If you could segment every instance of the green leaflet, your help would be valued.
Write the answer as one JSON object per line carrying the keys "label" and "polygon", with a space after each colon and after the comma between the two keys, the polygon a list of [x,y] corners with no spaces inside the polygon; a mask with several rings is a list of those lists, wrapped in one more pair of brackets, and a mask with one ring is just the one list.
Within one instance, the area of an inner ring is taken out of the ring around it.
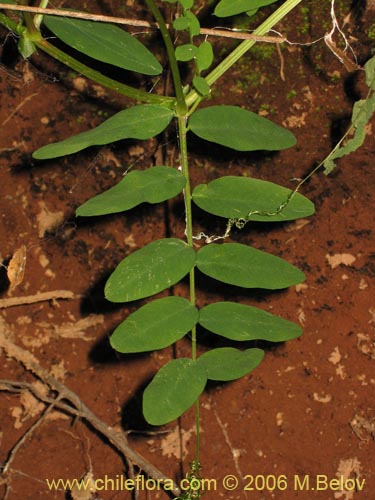
{"label": "green leaflet", "polygon": [[193,78],[193,85],[194,87],[200,95],[205,96],[209,95],[210,91],[210,87],[204,78],[199,76],[197,76]]}
{"label": "green leaflet", "polygon": [[352,123],[351,127],[344,137],[346,138],[350,132],[354,131],[354,136],[339,146],[335,148],[324,162],[325,169],[324,174],[329,175],[335,167],[335,160],[336,160],[357,150],[364,142],[366,135],[366,127],[375,111],[375,94],[370,90],[375,91],[375,56],[374,56],[365,63],[366,84],[369,88],[369,97],[358,101],[354,103],[351,121]]}
{"label": "green leaflet", "polygon": [[111,345],[114,349],[122,353],[133,353],[149,351],[161,349],[170,345],[180,339],[194,327],[198,320],[199,312],[188,300],[181,297],[166,297],[149,303],[143,306],[131,315],[115,329],[110,339]]}
{"label": "green leaflet", "polygon": [[375,111],[375,94],[366,100],[362,99],[354,103],[352,117],[352,126],[354,130],[354,136],[343,145],[333,151],[325,161],[324,164],[325,169],[324,172],[327,175],[331,173],[335,167],[335,160],[336,160],[357,150],[363,143],[366,136],[366,126]]}
{"label": "green leaflet", "polygon": [[105,286],[105,297],[112,302],[126,302],[136,300],[150,296],[160,292],[175,284],[185,276],[194,266],[196,255],[195,251],[183,241],[175,238],[167,238],[165,239],[157,240],[134,252],[121,261],[109,278]]}
{"label": "green leaflet", "polygon": [[153,425],[162,425],[172,421],[179,417],[189,408],[194,404],[204,390],[207,380],[206,371],[202,364],[187,358],[179,358],[171,361],[162,367],[145,390],[143,396],[143,413],[146,420]]}
{"label": "green leaflet", "polygon": [[296,324],[255,307],[232,302],[217,302],[203,307],[200,311],[199,323],[208,330],[214,333],[229,339],[239,341],[264,340],[271,342],[281,342],[293,339],[302,335],[302,329]]}
{"label": "green leaflet", "polygon": [[194,4],[194,0],[179,0],[179,2],[184,9],[188,9],[192,8]]}
{"label": "green leaflet", "polygon": [[208,379],[219,381],[228,381],[237,379],[242,377],[250,372],[258,366],[264,357],[264,350],[253,348],[243,351],[233,348],[218,348],[207,352],[198,358],[197,364],[203,367],[206,371]]}
{"label": "green leaflet", "polygon": [[214,57],[212,46],[210,42],[206,41],[205,41],[200,44],[196,56],[196,63],[199,73],[203,71],[208,69],[211,65],[213,61]]}
{"label": "green leaflet", "polygon": [[190,21],[187,17],[183,16],[176,18],[173,22],[173,27],[176,31],[180,31],[188,29],[189,25],[190,25]]}
{"label": "green leaflet", "polygon": [[[274,222],[292,220],[312,215],[314,211],[314,206],[312,202],[299,193],[294,194],[287,205],[280,212],[273,215],[266,215],[276,212],[279,207],[287,201],[292,191],[276,184],[270,182],[252,178],[229,176],[224,176],[208,183],[199,185],[193,190],[193,201],[202,209],[212,214],[227,218],[242,218],[255,221]],[[253,214],[254,210],[262,214]]]}
{"label": "green leaflet", "polygon": [[199,19],[195,15],[194,13],[190,11],[186,11],[185,14],[186,18],[189,19],[189,27],[188,29],[191,37],[198,36],[200,33],[200,24]]}
{"label": "green leaflet", "polygon": [[49,30],[65,43],[77,50],[97,60],[125,69],[148,75],[159,75],[162,71],[162,67],[150,51],[140,42],[133,36],[116,26],[109,24],[76,19],[69,19],[61,17],[49,16],[44,16],[44,22]]}
{"label": "green leaflet", "polygon": [[91,146],[98,145],[102,145],[125,139],[149,139],[161,133],[169,124],[173,116],[173,111],[163,107],[154,105],[135,105],[116,114],[95,128],[73,136],[60,142],[55,143],[42,147],[33,153],[33,157],[39,160],[59,157],[75,153]]}
{"label": "green leaflet", "polygon": [[256,114],[236,106],[220,105],[200,109],[192,114],[189,121],[189,130],[201,138],[240,151],[265,150],[281,150],[294,146],[296,142],[294,135],[289,131],[275,124],[269,120]]}
{"label": "green leaflet", "polygon": [[178,31],[188,30],[192,38],[193,37],[199,35],[200,31],[200,24],[198,18],[190,11],[185,11],[180,17],[176,18],[173,22],[173,28]]}
{"label": "green leaflet", "polygon": [[305,277],[303,273],[298,269],[284,260],[280,258],[267,253],[242,244],[232,243],[226,243],[224,244],[210,244],[200,248],[197,255],[196,265],[201,272],[213,278],[226,283],[246,288],[282,289],[304,281]]}
{"label": "green leaflet", "polygon": [[221,0],[216,7],[214,13],[218,17],[226,17],[231,16],[245,12],[254,10],[259,8],[276,2],[278,0]]}
{"label": "green leaflet", "polygon": [[365,67],[366,83],[370,90],[375,90],[375,55],[366,62]]}
{"label": "green leaflet", "polygon": [[143,171],[132,171],[125,176],[118,184],[106,191],[90,199],[78,208],[76,212],[76,216],[95,216],[115,213],[129,210],[142,203],[159,203],[175,196],[182,191],[186,183],[186,179],[181,172],[173,168],[165,166],[156,166]]}
{"label": "green leaflet", "polygon": [[183,45],[177,46],[175,50],[175,54],[177,61],[187,62],[193,59],[195,56],[198,50],[196,46],[192,44],[185,44]]}

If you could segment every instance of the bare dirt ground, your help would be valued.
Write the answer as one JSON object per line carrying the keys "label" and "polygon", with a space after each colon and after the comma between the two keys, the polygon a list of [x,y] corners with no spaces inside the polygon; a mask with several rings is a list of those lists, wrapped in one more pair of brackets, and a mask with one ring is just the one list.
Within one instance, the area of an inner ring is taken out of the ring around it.
{"label": "bare dirt ground", "polygon": [[[38,54],[30,63],[18,57],[13,40],[2,30],[0,77],[0,247],[1,261],[6,265],[18,249],[25,265],[23,283],[10,288],[4,266],[0,276],[1,300],[14,299],[16,304],[2,302],[0,328],[14,343],[33,354],[43,368],[70,389],[106,424],[127,433],[129,445],[168,477],[177,481],[185,474],[194,455],[194,414],[189,412],[176,422],[161,428],[149,428],[141,414],[141,390],[160,366],[173,356],[189,355],[189,341],[180,341],[175,353],[170,348],[147,355],[119,356],[109,347],[108,336],[115,327],[136,305],[115,306],[104,301],[103,284],[121,258],[151,241],[169,234],[183,237],[184,224],[180,198],[167,206],[142,206],[126,214],[78,221],[73,214],[78,205],[117,182],[131,163],[144,167],[158,162],[167,137],[147,143],[122,142],[52,161],[37,162],[30,156],[36,148],[96,125],[126,103]],[[303,325],[303,337],[282,345],[266,346],[266,359],[252,374],[230,384],[212,384],[201,398],[202,436],[202,476],[216,480],[205,494],[204,499],[364,499],[374,499],[375,397],[375,301],[375,237],[373,229],[374,158],[375,142],[371,124],[363,148],[340,161],[330,177],[317,172],[301,191],[316,204],[316,216],[294,223],[271,225],[247,224],[246,229],[233,231],[231,238],[281,256],[302,269],[308,277],[303,285],[278,293],[258,293],[232,290],[232,299],[260,307]],[[212,102],[237,104],[256,111],[291,129],[298,139],[297,147],[275,154],[242,154],[192,141],[191,165],[194,184],[228,174],[253,176],[292,187],[327,155],[349,123],[353,102],[364,94],[363,71],[349,73],[320,38],[331,29],[330,2],[308,1],[277,28],[296,45],[283,44],[280,57],[274,45],[258,45],[214,89]],[[0,497],[9,499],[131,499],[133,493],[106,489],[86,497],[63,490],[51,491],[45,480],[81,478],[91,473],[94,478],[131,477],[131,470],[111,445],[81,419],[45,405],[24,391],[20,394],[4,391],[0,393],[0,462],[9,465],[0,485]],[[375,42],[370,36],[374,12],[347,0],[338,2],[337,15],[361,66],[373,52]],[[33,374],[1,351],[0,379],[36,384]],[[223,290],[211,281],[199,280],[198,303],[220,300]],[[200,226],[211,235],[225,232],[225,222],[196,214]],[[119,2],[90,2],[90,11],[112,15],[125,12],[117,9]],[[357,480],[356,490],[333,483],[327,487],[324,478]],[[237,476],[239,483],[233,491],[224,488],[222,481],[227,474]],[[139,499],[168,498],[163,491],[139,491]],[[23,297],[49,292],[48,299],[24,305]],[[173,143],[168,143],[166,155],[170,164],[178,165]],[[222,42],[214,47],[218,58],[227,50]],[[273,477],[287,480],[272,492]],[[85,8],[81,1],[63,5]],[[254,477],[268,477],[268,486]],[[315,45],[300,45],[320,39]]]}

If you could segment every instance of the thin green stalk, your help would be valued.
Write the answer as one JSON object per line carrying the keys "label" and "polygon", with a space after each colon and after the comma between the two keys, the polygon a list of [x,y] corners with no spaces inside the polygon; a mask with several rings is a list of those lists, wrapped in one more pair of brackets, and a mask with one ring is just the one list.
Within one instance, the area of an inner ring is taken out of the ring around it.
{"label": "thin green stalk", "polygon": [[34,42],[37,47],[65,65],[74,70],[98,83],[106,88],[127,96],[141,102],[153,104],[157,104],[171,108],[174,108],[175,103],[175,99],[170,97],[161,96],[143,91],[121,83],[102,74],[85,65],[49,43],[43,39]]}
{"label": "thin green stalk", "polygon": [[[186,180],[184,195],[185,207],[186,229],[186,235],[188,244],[193,248],[193,233],[192,210],[192,200],[189,169],[187,146],[187,137],[186,116],[178,116],[179,145],[180,147],[180,157],[182,172]],[[196,443],[196,462],[199,463],[200,439],[200,423],[199,400],[197,400],[195,404]],[[191,304],[195,305],[196,301],[195,292],[195,272],[193,267],[189,274],[190,300]],[[197,351],[196,346],[197,342],[196,327],[194,326],[191,332],[192,352],[192,358],[195,362],[197,358]]]}
{"label": "thin green stalk", "polygon": [[[245,40],[224,59],[216,68],[207,75],[206,80],[210,86],[214,83],[253,46],[257,42],[254,40]],[[303,0],[288,0],[282,5],[261,24],[253,33],[255,35],[264,36],[281,20]],[[189,107],[192,105],[199,96],[195,90],[192,90],[186,97],[186,102]]]}
{"label": "thin green stalk", "polygon": [[20,32],[20,26],[15,22],[9,18],[4,14],[1,11],[0,13],[0,24],[7,28],[9,30],[20,35],[19,30]]}
{"label": "thin green stalk", "polygon": [[[186,180],[184,194],[186,226],[186,234],[188,245],[193,246],[192,204],[190,178],[188,161],[187,138],[187,107],[183,91],[180,73],[175,55],[174,46],[162,15],[160,11],[153,0],[146,0],[146,3],[153,15],[158,25],[163,38],[167,53],[173,81],[177,101],[176,108],[179,136],[180,159],[182,172]],[[196,463],[199,463],[200,443],[200,422],[199,399],[195,402],[196,451]],[[195,294],[195,273],[193,268],[189,274],[190,301],[193,306],[196,301]],[[192,359],[195,361],[197,357],[197,351],[196,346],[197,342],[196,327],[194,326],[191,331],[192,351]]]}
{"label": "thin green stalk", "polygon": [[186,115],[187,108],[183,91],[180,74],[177,61],[175,55],[175,49],[163,17],[160,11],[153,0],[146,0],[146,3],[153,15],[160,29],[166,49],[173,80],[177,103],[176,110],[178,115]]}
{"label": "thin green stalk", "polygon": [[[34,23],[37,28],[38,29],[39,29],[43,19],[43,15],[41,14],[36,14],[34,17]],[[48,6],[49,0],[41,0],[39,6],[39,8],[47,8]]]}
{"label": "thin green stalk", "polygon": [[[31,35],[32,36],[37,34],[38,32],[39,36],[41,36],[35,26],[34,22],[33,17],[30,12],[23,12],[23,17],[26,25],[27,31],[27,33]],[[25,0],[19,0],[20,5],[26,5]]]}

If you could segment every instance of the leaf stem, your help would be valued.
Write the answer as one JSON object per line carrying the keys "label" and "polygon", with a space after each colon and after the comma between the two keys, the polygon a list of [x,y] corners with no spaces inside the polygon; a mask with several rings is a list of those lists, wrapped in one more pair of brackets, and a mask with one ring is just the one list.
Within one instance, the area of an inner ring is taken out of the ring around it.
{"label": "leaf stem", "polygon": [[[214,83],[253,46],[257,41],[253,39],[251,40],[245,40],[230,53],[218,66],[207,75],[206,80],[210,87]],[[282,5],[261,24],[252,34],[256,36],[262,36],[267,34],[273,27],[276,24],[282,19],[303,0],[288,0]],[[195,90],[192,90],[186,97],[186,102],[189,107],[192,105],[199,96]]]}
{"label": "leaf stem", "polygon": [[4,14],[1,11],[0,14],[0,24],[1,24],[11,31],[20,35],[20,25],[19,25]]}
{"label": "leaf stem", "polygon": [[[43,19],[43,15],[39,14],[38,14],[34,16],[34,23],[37,28],[38,29],[39,29]],[[41,0],[39,5],[39,9],[40,8],[44,9],[48,7],[49,0]]]}
{"label": "leaf stem", "polygon": [[[193,233],[191,193],[190,177],[188,161],[187,140],[187,129],[186,125],[187,121],[187,116],[178,116],[177,118],[178,122],[180,157],[182,172],[186,180],[186,184],[184,192],[186,227],[186,234],[188,245],[193,246]],[[196,461],[199,462],[200,442],[200,423],[199,398],[195,403],[196,446]],[[195,289],[195,271],[193,267],[189,274],[190,301],[193,306],[196,302]],[[191,336],[192,350],[191,355],[194,362],[197,358],[197,351],[196,347],[197,341],[196,327],[194,326],[191,332]]]}
{"label": "leaf stem", "polygon": [[158,25],[163,38],[167,53],[173,81],[177,102],[176,110],[178,115],[186,115],[187,108],[183,91],[180,74],[177,61],[175,55],[175,49],[165,22],[163,16],[153,0],[146,0],[146,3],[153,15]]}

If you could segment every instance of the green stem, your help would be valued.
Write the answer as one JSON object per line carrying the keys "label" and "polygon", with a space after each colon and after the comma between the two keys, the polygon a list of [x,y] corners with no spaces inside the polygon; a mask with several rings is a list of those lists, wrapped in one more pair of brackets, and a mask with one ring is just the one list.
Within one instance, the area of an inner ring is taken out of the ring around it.
{"label": "green stem", "polygon": [[4,14],[1,11],[0,13],[0,24],[7,28],[9,30],[20,35],[20,26],[15,22],[9,18]]}
{"label": "green stem", "polygon": [[[192,200],[190,178],[188,161],[187,142],[187,129],[186,124],[187,120],[187,116],[178,116],[179,145],[180,149],[180,157],[182,172],[186,180],[186,183],[184,193],[185,211],[186,225],[186,235],[188,244],[193,248],[193,234],[192,211]],[[195,404],[196,439],[196,461],[199,462],[200,438],[200,425],[199,400],[197,400]],[[193,267],[189,274],[190,300],[191,304],[195,305],[196,301],[195,292],[195,272]],[[197,358],[197,351],[196,347],[197,341],[196,327],[194,326],[191,332],[192,350],[192,358],[195,362]]]}
{"label": "green stem", "polygon": [[[159,26],[167,52],[170,67],[177,101],[176,108],[176,112],[178,123],[179,139],[180,157],[182,172],[186,180],[184,194],[186,226],[186,234],[188,245],[193,247],[192,205],[190,200],[192,200],[188,159],[187,140],[187,107],[183,91],[179,69],[175,54],[174,46],[162,15],[153,0],[146,0],[146,3]],[[200,441],[200,423],[199,398],[195,404],[196,447],[196,462],[199,463]],[[196,301],[195,294],[195,273],[193,268],[189,274],[190,301],[193,306]],[[194,326],[191,331],[192,347],[192,358],[194,362],[197,357],[197,353],[196,346],[197,342],[196,327]]]}
{"label": "green stem", "polygon": [[163,17],[160,11],[153,0],[146,0],[146,4],[152,13],[158,25],[163,38],[167,53],[173,81],[177,102],[176,110],[178,115],[186,115],[187,108],[183,91],[180,74],[177,61],[175,55],[175,49]]}
{"label": "green stem", "polygon": [[[234,64],[257,42],[254,40],[245,40],[224,59],[206,78],[207,83],[211,86],[214,83]],[[253,33],[255,35],[264,36],[282,19],[303,0],[288,0],[282,5],[261,24]],[[186,102],[189,107],[192,105],[199,96],[196,91],[192,90],[186,97]]]}
{"label": "green stem", "polygon": [[[36,35],[38,32],[37,28],[35,26],[34,22],[33,17],[30,12],[23,12],[23,15],[27,30],[27,33],[32,36],[32,35]],[[26,4],[25,0],[19,0],[19,4],[22,5],[26,5]]]}
{"label": "green stem", "polygon": [[171,108],[173,108],[175,104],[175,98],[160,96],[136,89],[130,86],[123,84],[104,75],[99,72],[92,69],[55,47],[45,40],[43,39],[34,42],[37,47],[65,65],[105,87],[139,101],[152,104],[157,104]]}
{"label": "green stem", "polygon": [[[37,28],[38,29],[39,29],[43,19],[43,15],[41,14],[36,14],[34,17],[34,23]],[[47,8],[48,6],[49,0],[41,0],[39,6],[39,8]]]}

